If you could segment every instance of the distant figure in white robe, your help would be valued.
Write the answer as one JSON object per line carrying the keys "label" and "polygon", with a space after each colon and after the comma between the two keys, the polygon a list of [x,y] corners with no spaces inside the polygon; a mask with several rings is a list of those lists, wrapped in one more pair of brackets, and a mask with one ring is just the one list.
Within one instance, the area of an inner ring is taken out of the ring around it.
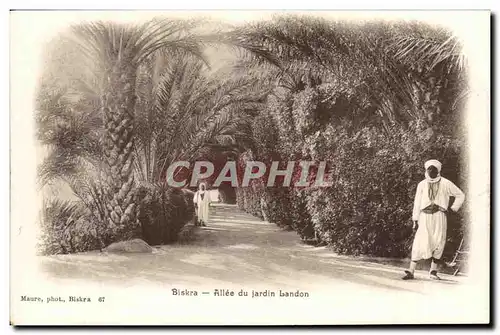
{"label": "distant figure in white robe", "polygon": [[211,200],[210,199],[210,195],[208,190],[206,190],[206,183],[200,183],[198,191],[195,194],[193,199],[197,212],[197,224],[202,226],[206,226],[208,222],[209,218],[209,209]]}
{"label": "distant figure in white robe", "polygon": [[[437,273],[437,263],[439,263],[443,253],[446,242],[447,222],[447,215],[448,210],[455,212],[459,210],[465,199],[465,195],[457,186],[447,179],[440,176],[441,164],[438,160],[430,160],[425,163],[425,179],[418,184],[416,192],[412,217],[414,231],[416,231],[412,249],[411,261],[409,269],[405,271],[405,276],[401,279],[405,280],[414,279],[414,273],[418,261],[428,259],[432,259],[429,275],[431,279],[439,280]],[[448,207],[451,196],[455,198],[453,205],[449,208]]]}

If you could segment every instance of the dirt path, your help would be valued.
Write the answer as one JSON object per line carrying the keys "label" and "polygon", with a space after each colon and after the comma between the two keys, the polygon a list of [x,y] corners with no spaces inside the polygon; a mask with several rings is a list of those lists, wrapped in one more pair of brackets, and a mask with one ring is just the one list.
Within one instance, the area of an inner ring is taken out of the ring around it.
{"label": "dirt path", "polygon": [[[443,275],[444,280],[438,282],[427,279],[427,271],[417,271],[417,280],[409,282],[400,280],[404,266],[377,263],[357,258],[337,256],[325,248],[317,248],[302,244],[295,232],[284,232],[273,224],[259,220],[233,206],[217,205],[212,208],[209,226],[196,230],[197,238],[193,243],[157,247],[152,254],[110,254],[95,252],[80,254],[42,257],[39,268],[44,274],[44,280],[40,275],[16,279],[25,283],[24,294],[67,297],[71,295],[106,298],[106,303],[68,305],[31,305],[25,312],[36,319],[34,324],[44,324],[56,315],[68,322],[92,322],[99,324],[275,324],[418,323],[478,322],[487,314],[487,303],[483,310],[466,302],[478,298],[474,286],[466,285],[469,277],[454,277]],[[234,297],[216,296],[216,290],[231,290],[235,292]],[[307,297],[283,297],[280,292],[307,293]],[[174,295],[174,290],[196,292],[197,296]],[[254,296],[255,292],[273,292],[275,296]],[[238,296],[239,291],[246,291],[249,296]],[[88,307],[93,311],[90,319]]]}
{"label": "dirt path", "polygon": [[113,255],[90,253],[75,255],[63,255],[43,258],[42,268],[52,276],[63,279],[95,279],[101,282],[113,282],[123,284],[127,282],[146,281],[159,284],[163,283],[178,284],[183,286],[212,285],[247,285],[295,289],[312,285],[335,287],[340,290],[344,286],[383,290],[421,294],[429,294],[457,284],[465,278],[442,275],[444,280],[437,283],[427,279],[427,272],[421,271],[417,273],[417,280],[410,282],[400,280],[403,268],[390,265],[350,257],[341,257],[322,247],[318,248],[302,244],[296,233],[283,231],[273,224],[258,219],[230,205],[216,205],[212,207],[209,226],[198,229],[196,239],[192,244],[163,246],[156,248],[154,254]]}

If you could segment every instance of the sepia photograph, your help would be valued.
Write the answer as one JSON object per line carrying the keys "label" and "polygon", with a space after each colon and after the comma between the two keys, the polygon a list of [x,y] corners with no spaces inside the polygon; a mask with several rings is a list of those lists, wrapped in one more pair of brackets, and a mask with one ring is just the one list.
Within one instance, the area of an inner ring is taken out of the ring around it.
{"label": "sepia photograph", "polygon": [[383,325],[490,324],[490,314],[490,30],[490,11],[10,11],[10,113],[11,123],[10,322],[12,326],[41,325]]}

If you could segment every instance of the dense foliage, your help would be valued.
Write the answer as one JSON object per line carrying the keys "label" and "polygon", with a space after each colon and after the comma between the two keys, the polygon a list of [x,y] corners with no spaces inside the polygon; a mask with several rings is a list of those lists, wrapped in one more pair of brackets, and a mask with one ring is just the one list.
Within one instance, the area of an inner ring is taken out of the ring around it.
{"label": "dense foliage", "polygon": [[[415,23],[366,22],[358,24],[295,16],[281,16],[272,20],[244,25],[201,38],[192,33],[195,23],[159,20],[136,26],[95,23],[73,27],[73,35],[85,52],[80,52],[68,38],[54,41],[37,98],[37,137],[48,153],[38,170],[42,186],[58,182],[67,184],[76,198],[72,202],[53,200],[42,215],[42,249],[45,254],[74,252],[102,248],[112,242],[139,237],[151,244],[173,243],[193,214],[192,195],[186,190],[169,189],[164,181],[173,177],[190,178],[192,172],[181,169],[169,176],[167,168],[175,161],[209,160],[214,163],[216,176],[226,161],[235,160],[241,172],[247,161],[258,160],[270,167],[272,161],[281,161],[281,170],[288,160],[327,161],[332,187],[283,187],[283,178],[277,178],[277,187],[265,187],[266,175],[235,190],[227,183],[220,187],[221,201],[237,205],[251,214],[297,232],[305,242],[330,246],[339,253],[400,257],[408,256],[411,237],[410,215],[416,186],[423,177],[423,162],[434,157],[443,163],[442,175],[466,191],[467,166],[463,164],[466,151],[466,136],[461,119],[466,94],[465,61],[459,41],[446,30]],[[224,45],[238,50],[234,62],[215,71],[208,70],[203,50]],[[463,211],[449,217],[449,249],[453,250],[464,234],[467,214]],[[295,167],[292,180],[296,181],[302,169]],[[310,182],[314,181],[316,168],[312,166]]]}
{"label": "dense foliage", "polygon": [[83,251],[100,249],[104,247],[109,234],[103,229],[103,226],[94,221],[82,202],[78,201],[72,202],[55,199],[45,201],[43,210],[40,216],[41,234],[38,246],[39,253],[44,255],[74,253]]}
{"label": "dense foliage", "polygon": [[148,244],[153,245],[168,244],[176,241],[182,228],[186,224],[192,220],[194,215],[193,194],[185,190],[173,189],[166,189],[157,185],[141,186],[138,191],[142,199],[140,204],[139,219],[141,223],[142,231],[142,237]]}
{"label": "dense foliage", "polygon": [[[405,33],[420,42],[428,37],[433,51],[449,37],[445,32],[420,25],[368,24],[362,27],[337,24],[337,32],[326,22],[316,21],[312,23],[300,19],[286,18],[249,28],[249,38],[261,42],[265,40],[269,48],[281,47],[281,61],[292,69],[281,72],[281,76],[288,78],[299,78],[290,85],[276,85],[257,121],[253,123],[253,137],[256,144],[251,153],[253,159],[307,160],[328,162],[332,186],[328,188],[264,188],[258,186],[259,182],[237,191],[239,207],[246,211],[274,222],[279,226],[293,228],[302,238],[331,246],[336,252],[356,255],[363,254],[392,257],[405,257],[409,255],[412,238],[411,213],[416,186],[424,177],[423,162],[435,157],[443,163],[442,175],[451,180],[466,192],[465,184],[466,168],[463,163],[466,151],[465,133],[461,127],[461,101],[465,87],[461,66],[455,66],[458,57],[454,52],[446,58],[446,50],[441,51],[438,62],[434,56],[414,56],[423,53],[408,42],[410,38],[399,38]],[[460,214],[449,214],[447,256],[454,250],[464,235],[466,213],[463,209]],[[303,76],[294,76],[297,55],[310,58],[310,64],[302,67]],[[401,48],[413,48],[413,52],[403,53]],[[335,64],[329,61],[340,58],[343,62]],[[249,159],[246,153],[239,158],[244,161]],[[314,70],[320,67],[324,69],[322,74]],[[318,42],[311,36],[321,36]],[[332,49],[323,49],[328,44]]]}
{"label": "dense foliage", "polygon": [[[44,255],[73,253],[91,250],[101,250],[108,245],[113,242],[112,232],[95,218],[82,201],[63,201],[57,198],[45,201],[41,219],[41,232],[39,246],[39,252]],[[182,228],[194,218],[193,193],[188,190],[166,189],[159,185],[144,184],[138,187],[139,205],[139,219],[141,223],[141,231],[136,235],[131,237],[141,238],[151,245],[167,244],[177,241]]]}

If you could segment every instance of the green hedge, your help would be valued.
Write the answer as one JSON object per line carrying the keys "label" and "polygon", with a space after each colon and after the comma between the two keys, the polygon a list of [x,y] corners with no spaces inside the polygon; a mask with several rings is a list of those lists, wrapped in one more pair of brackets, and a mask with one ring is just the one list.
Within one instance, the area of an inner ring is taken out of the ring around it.
{"label": "green hedge", "polygon": [[[78,201],[72,202],[55,199],[46,202],[41,217],[41,233],[39,245],[39,253],[43,255],[63,254],[95,250],[99,250],[113,242],[109,235],[110,231],[105,225],[99,223],[91,214],[83,203]],[[143,185],[138,188],[140,201],[139,220],[141,224],[142,236],[138,236],[151,245],[165,244],[176,242],[183,227],[194,218],[193,192],[183,189],[164,188],[156,185]]]}
{"label": "green hedge", "polygon": [[[292,227],[304,240],[313,239],[327,245],[340,254],[367,255],[404,258],[409,256],[413,237],[411,226],[411,214],[416,186],[424,177],[424,161],[437,157],[443,164],[442,175],[455,183],[467,194],[465,178],[468,174],[467,167],[463,165],[466,147],[465,136],[461,135],[459,117],[444,114],[430,126],[420,119],[406,123],[380,123],[376,118],[371,122],[359,123],[358,119],[364,108],[355,95],[334,85],[323,85],[315,88],[308,87],[293,94],[277,95],[269,99],[267,106],[253,124],[253,134],[256,144],[255,149],[240,156],[240,164],[247,160],[302,160],[327,161],[332,176],[333,186],[329,188],[282,188],[246,187],[237,190],[237,202],[243,210],[258,216],[263,198],[266,205],[264,209],[266,218],[281,227]],[[448,242],[444,257],[451,257],[461,238],[466,234],[467,218],[465,207],[457,214],[450,214],[448,218]],[[340,112],[349,104],[352,113]]]}
{"label": "green hedge", "polygon": [[[353,142],[340,145],[341,150],[331,151],[337,163],[334,168],[334,185],[329,188],[304,189],[282,188],[267,188],[256,192],[250,187],[237,190],[238,202],[243,210],[260,217],[261,198],[266,199],[265,218],[281,227],[291,227],[304,239],[318,238],[318,242],[328,243],[337,253],[359,255],[370,255],[386,257],[408,257],[412,241],[411,214],[416,187],[419,181],[423,179],[423,162],[432,157],[440,157],[444,165],[443,175],[453,181],[466,192],[463,180],[459,180],[452,174],[446,174],[446,167],[460,167],[460,162],[456,160],[460,147],[444,139],[438,139],[425,151],[414,154],[419,157],[410,157],[395,149],[395,142],[399,143],[398,149],[405,145],[401,138],[395,138],[394,142],[381,140],[378,142],[367,133]],[[447,256],[451,255],[464,234],[466,212],[462,211],[458,214],[449,214]],[[417,140],[414,136],[409,142]]]}
{"label": "green hedge", "polygon": [[140,204],[139,217],[142,229],[142,237],[148,244],[153,245],[167,244],[177,241],[179,232],[188,222],[192,220],[194,215],[193,192],[187,190],[183,190],[172,188],[166,188],[156,185],[150,185],[146,186],[142,186],[139,190],[141,200]]}

